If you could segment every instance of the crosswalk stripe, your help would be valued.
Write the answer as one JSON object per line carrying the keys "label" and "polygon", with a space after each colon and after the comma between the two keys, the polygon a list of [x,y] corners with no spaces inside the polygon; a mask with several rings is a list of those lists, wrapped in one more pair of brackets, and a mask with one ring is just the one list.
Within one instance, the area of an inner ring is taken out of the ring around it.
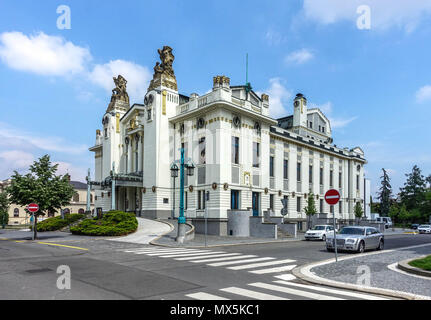
{"label": "crosswalk stripe", "polygon": [[306,297],[311,299],[320,300],[346,300],[341,298],[314,293],[295,289],[264,283],[259,282],[255,283],[252,283],[248,285],[269,290],[281,292],[291,294],[298,296]]}
{"label": "crosswalk stripe", "polygon": [[296,267],[296,265],[289,265],[287,266],[277,267],[265,269],[257,270],[253,271],[249,271],[250,273],[259,274],[277,273],[280,272],[290,271]]}
{"label": "crosswalk stripe", "polygon": [[[199,253],[187,253],[179,254],[161,255],[160,257],[164,258],[168,258],[185,257],[191,257],[198,258],[195,256],[208,255],[208,252],[201,252]],[[212,252],[213,254],[226,253],[222,251],[218,251],[216,252]]]}
{"label": "crosswalk stripe", "polygon": [[[240,253],[232,253],[231,256],[227,256],[226,258],[217,258],[211,259],[213,258],[208,259],[206,258],[203,260],[195,260],[189,262],[198,263],[203,263],[219,261],[226,261],[240,259],[247,257],[257,257],[253,255],[244,256]],[[202,259],[202,257],[199,257],[199,259]],[[196,259],[198,259],[197,257]]]}
{"label": "crosswalk stripe", "polygon": [[282,275],[274,276],[276,278],[287,281],[291,281],[297,279],[294,275],[290,274],[286,274]]}
{"label": "crosswalk stripe", "polygon": [[231,287],[227,288],[219,289],[222,291],[248,297],[251,298],[259,300],[289,300],[289,299],[273,295],[263,293],[246,289],[244,289],[236,287]]}
{"label": "crosswalk stripe", "polygon": [[191,257],[177,258],[174,260],[183,261],[200,259],[212,258],[221,257],[226,257],[230,256],[239,255],[238,253],[230,253],[216,254],[212,253],[207,255],[198,257]]}
{"label": "crosswalk stripe", "polygon": [[[208,266],[212,266],[214,267],[230,265],[237,264],[254,262],[271,260],[275,258],[267,257],[262,257],[264,258],[260,258],[241,260],[234,261],[222,262],[208,264]],[[256,257],[254,256],[243,256],[242,258],[252,257]]]}
{"label": "crosswalk stripe", "polygon": [[347,296],[359,298],[369,300],[388,300],[388,299],[371,295],[361,293],[357,293],[345,291],[323,287],[319,287],[311,285],[306,285],[297,283],[281,281],[273,281],[276,283],[284,284],[284,285],[297,287],[309,289],[318,291]]}
{"label": "crosswalk stripe", "polygon": [[[178,251],[176,252],[162,252],[152,253],[148,253],[145,255],[151,256],[166,255],[170,254],[174,254],[193,253],[190,251]],[[194,254],[197,251],[193,251]]]}
{"label": "crosswalk stripe", "polygon": [[295,260],[285,259],[287,260],[277,260],[268,262],[249,264],[240,266],[230,267],[227,269],[235,270],[239,270],[256,268],[274,265],[289,263],[295,262]]}
{"label": "crosswalk stripe", "polygon": [[126,252],[144,252],[148,253],[165,252],[175,252],[188,250],[192,250],[194,251],[198,249],[136,249],[130,250],[130,249],[128,250],[123,251]]}
{"label": "crosswalk stripe", "polygon": [[185,295],[188,297],[198,300],[229,300],[229,299],[215,295],[202,292],[197,292],[197,293]]}

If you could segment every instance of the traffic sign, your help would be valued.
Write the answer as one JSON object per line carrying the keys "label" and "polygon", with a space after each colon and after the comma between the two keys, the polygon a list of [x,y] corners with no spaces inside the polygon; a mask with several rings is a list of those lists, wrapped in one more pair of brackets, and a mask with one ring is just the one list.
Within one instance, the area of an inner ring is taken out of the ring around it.
{"label": "traffic sign", "polygon": [[338,203],[341,197],[339,192],[337,190],[333,189],[332,189],[328,191],[327,191],[324,197],[326,202],[330,205],[334,205]]}
{"label": "traffic sign", "polygon": [[33,213],[37,212],[38,210],[39,212],[39,206],[37,204],[33,203],[32,203],[27,207],[28,211],[29,211]]}

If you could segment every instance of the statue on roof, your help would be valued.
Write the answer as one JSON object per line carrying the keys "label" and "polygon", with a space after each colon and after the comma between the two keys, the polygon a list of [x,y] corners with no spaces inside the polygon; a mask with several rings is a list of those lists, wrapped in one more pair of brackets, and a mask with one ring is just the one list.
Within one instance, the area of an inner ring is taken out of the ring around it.
{"label": "statue on roof", "polygon": [[148,91],[156,88],[160,86],[164,86],[173,90],[177,90],[177,84],[175,74],[173,68],[173,64],[175,57],[172,52],[173,50],[170,46],[165,46],[161,49],[158,49],[158,51],[161,63],[157,62],[154,68],[154,72],[153,79],[150,84]]}
{"label": "statue on roof", "polygon": [[119,101],[123,101],[127,103],[129,103],[129,97],[126,89],[127,81],[123,76],[119,75],[117,76],[119,77],[113,77],[114,82],[116,87],[112,90],[112,93],[111,102]]}

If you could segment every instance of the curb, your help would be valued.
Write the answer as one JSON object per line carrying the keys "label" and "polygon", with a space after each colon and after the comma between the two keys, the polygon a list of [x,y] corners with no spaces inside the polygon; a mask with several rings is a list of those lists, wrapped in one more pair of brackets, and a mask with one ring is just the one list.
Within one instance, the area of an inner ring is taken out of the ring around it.
{"label": "curb", "polygon": [[413,259],[409,259],[401,261],[398,264],[398,268],[406,272],[417,275],[428,277],[431,279],[431,271],[424,270],[419,268],[415,267],[409,265],[409,262],[416,260],[425,258],[429,256],[430,255],[426,255],[418,258]]}
{"label": "curb", "polygon": [[[309,283],[332,287],[343,289],[347,289],[360,292],[370,293],[383,296],[408,300],[429,300],[430,297],[388,289],[369,287],[336,281],[323,278],[318,276],[311,272],[311,269],[318,266],[335,262],[335,258],[307,264],[296,268],[292,270],[292,274],[298,278]],[[377,254],[387,253],[396,250],[387,250],[385,251],[379,251],[362,254],[361,257]],[[355,258],[358,255],[350,255],[337,260],[341,261]],[[428,246],[431,244],[424,244],[426,245],[411,246],[414,247]],[[405,248],[398,248],[397,250],[407,249],[412,247],[407,247]]]}
{"label": "curb", "polygon": [[171,223],[164,221],[161,220],[157,222],[159,222],[163,223],[169,226],[170,227],[170,231],[167,232],[162,234],[156,238],[149,242],[149,245],[160,246],[162,245],[155,243],[155,241],[159,240],[159,239],[173,231],[175,228]]}

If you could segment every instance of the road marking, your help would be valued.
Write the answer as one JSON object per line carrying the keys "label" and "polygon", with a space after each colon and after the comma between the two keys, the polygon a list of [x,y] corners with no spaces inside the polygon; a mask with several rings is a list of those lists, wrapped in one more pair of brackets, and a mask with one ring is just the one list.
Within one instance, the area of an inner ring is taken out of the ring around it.
{"label": "road marking", "polygon": [[346,300],[341,298],[314,293],[295,289],[288,288],[276,285],[269,284],[265,283],[258,282],[256,283],[252,283],[248,285],[256,287],[271,290],[291,294],[298,296],[307,297],[311,299],[320,300]]}
{"label": "road marking", "polygon": [[281,272],[290,271],[296,267],[296,265],[287,265],[289,266],[278,267],[266,269],[257,270],[253,271],[249,271],[250,273],[259,274],[276,273]]}
{"label": "road marking", "polygon": [[200,250],[188,250],[174,251],[168,250],[170,251],[142,251],[134,252],[132,253],[139,254],[149,254],[147,255],[160,253],[165,254],[174,254],[182,252],[194,252],[192,253],[199,252],[203,252]]}
{"label": "road marking", "polygon": [[88,251],[89,249],[79,247],[71,246],[64,245],[51,243],[43,242],[38,242],[39,244],[43,244],[53,246],[65,247],[68,248],[80,250]]}
{"label": "road marking", "polygon": [[[156,256],[163,255],[174,254],[174,253],[174,252],[157,252],[155,253],[146,253],[146,255],[151,256]],[[192,252],[188,250],[186,251],[179,251],[175,252],[175,253],[176,254],[181,254],[179,253],[183,254],[190,253]],[[211,251],[207,251],[208,253]],[[195,250],[194,252],[196,252]]]}
{"label": "road marking", "polygon": [[295,280],[297,279],[294,275],[290,274],[283,274],[285,275],[274,276],[274,277],[282,280],[289,281]]}
{"label": "road marking", "polygon": [[[207,252],[202,252],[198,253],[187,253],[179,254],[161,255],[160,257],[164,258],[168,258],[185,257],[190,257],[197,258],[196,256],[206,255],[209,253]],[[214,254],[219,254],[226,253],[222,251],[218,251],[216,252],[211,252]]]}
{"label": "road marking", "polygon": [[222,297],[206,293],[202,292],[197,292],[197,293],[185,295],[188,297],[198,300],[229,300],[229,299]]}
{"label": "road marking", "polygon": [[[262,258],[250,259],[233,261],[225,262],[214,263],[208,264],[208,266],[212,266],[214,267],[230,265],[237,264],[254,262],[271,260],[275,258],[268,257],[264,257]],[[254,257],[252,256],[243,256],[242,258],[250,257]]]}
{"label": "road marking", "polygon": [[[240,259],[247,257],[257,257],[254,255],[249,255],[243,256],[242,254],[238,253],[231,253],[232,256],[224,258],[225,257],[219,258],[213,258],[201,260],[194,260],[189,262],[196,263],[205,263],[209,262],[226,261]],[[199,257],[199,259],[202,259],[202,257]]]}
{"label": "road marking", "polygon": [[129,252],[143,252],[148,253],[165,252],[174,252],[190,250],[191,251],[197,251],[197,249],[145,249],[141,248],[143,249],[134,249],[122,250],[120,251]]}
{"label": "road marking", "polygon": [[306,285],[297,283],[282,281],[273,281],[276,283],[284,284],[284,285],[297,287],[299,288],[303,288],[325,292],[329,293],[336,294],[353,297],[368,300],[388,300],[388,299],[375,296],[366,294],[359,293],[349,292],[344,291],[335,289],[331,289],[323,287],[319,287],[311,285]]}
{"label": "road marking", "polygon": [[201,259],[205,258],[226,257],[236,255],[238,255],[238,253],[225,253],[221,254],[214,254],[198,257],[190,257],[180,258],[174,259],[180,261],[194,260],[198,258]]}
{"label": "road marking", "polygon": [[274,265],[289,263],[295,262],[296,260],[287,259],[285,260],[279,260],[261,263],[257,263],[244,265],[240,266],[230,267],[227,269],[236,270],[242,270],[247,269],[256,268]]}
{"label": "road marking", "polygon": [[251,298],[259,300],[291,300],[289,299],[273,295],[262,293],[250,290],[240,288],[236,287],[231,287],[227,288],[219,289],[222,291],[248,297]]}

